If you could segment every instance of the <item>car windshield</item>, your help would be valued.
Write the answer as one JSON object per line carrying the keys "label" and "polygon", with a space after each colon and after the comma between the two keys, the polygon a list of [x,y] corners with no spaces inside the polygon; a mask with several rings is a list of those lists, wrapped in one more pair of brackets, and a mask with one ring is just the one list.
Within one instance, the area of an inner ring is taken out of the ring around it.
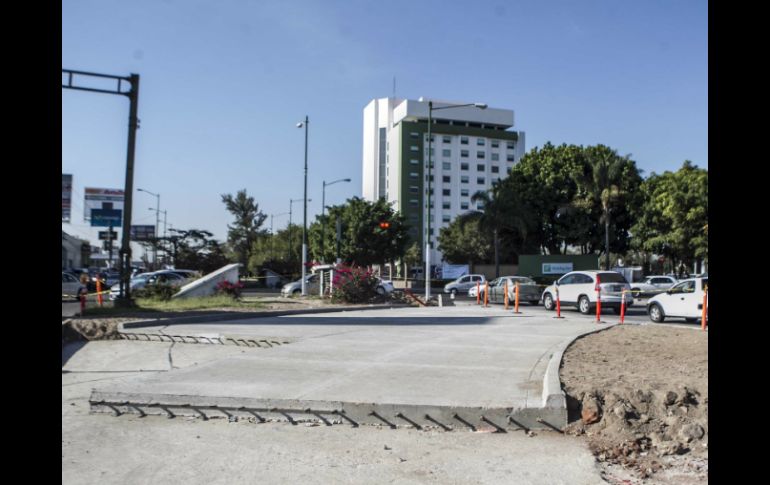
{"label": "car windshield", "polygon": [[598,275],[601,283],[626,283],[625,278],[620,273],[612,272],[606,272],[600,273]]}
{"label": "car windshield", "polygon": [[523,277],[517,277],[512,279],[514,285],[517,281],[519,284],[535,285],[536,283],[535,281],[529,278]]}

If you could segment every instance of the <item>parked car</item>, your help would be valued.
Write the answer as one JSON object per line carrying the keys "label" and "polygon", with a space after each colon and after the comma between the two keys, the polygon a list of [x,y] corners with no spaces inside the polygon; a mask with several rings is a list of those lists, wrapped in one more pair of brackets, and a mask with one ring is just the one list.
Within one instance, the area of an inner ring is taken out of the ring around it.
{"label": "parked car", "polygon": [[[149,284],[161,283],[162,284],[170,284],[174,286],[182,286],[188,279],[170,270],[162,270],[160,271],[140,274],[130,279],[130,288],[132,292],[143,288]],[[118,297],[120,290],[120,283],[112,285],[110,289],[109,299],[114,300]]]}
{"label": "parked car", "polygon": [[[281,296],[285,297],[301,295],[302,289],[302,279],[301,279],[285,284],[281,290]],[[306,294],[318,293],[320,288],[319,285],[319,279],[318,274],[309,274],[305,276],[306,286]]]}
{"label": "parked car", "polygon": [[472,287],[476,287],[479,282],[482,286],[486,280],[484,275],[478,274],[471,274],[462,276],[444,286],[444,293],[450,293],[455,295],[458,293],[467,293]]}
{"label": "parked car", "polygon": [[394,291],[394,287],[392,281],[388,280],[385,280],[378,278],[378,285],[376,289],[377,293],[381,295],[388,295]]}
{"label": "parked car", "polygon": [[611,271],[574,271],[564,275],[552,285],[548,286],[544,291],[542,297],[543,303],[546,310],[555,310],[558,287],[559,297],[562,306],[574,306],[583,314],[595,313],[597,298],[597,277],[599,280],[602,308],[610,308],[619,314],[621,303],[621,291],[629,291],[625,296],[626,307],[633,306],[633,298],[630,291],[630,285],[621,274]]}
{"label": "parked car", "polygon": [[653,296],[667,290],[677,283],[676,279],[670,276],[647,276],[643,282],[636,282],[631,284],[631,292],[636,297],[648,295]]}
{"label": "parked car", "polygon": [[63,301],[65,298],[69,299],[78,300],[78,291],[81,286],[79,279],[74,275],[72,273],[63,271],[62,274],[62,297]]}
{"label": "parked car", "polygon": [[474,286],[469,289],[467,294],[469,298],[476,298],[478,294],[478,290],[480,289],[480,285],[478,286]]}
{"label": "parked car", "polygon": [[[528,302],[532,305],[539,305],[541,292],[539,287],[534,280],[521,276],[505,276],[496,279],[489,283],[489,302],[500,303],[504,303],[506,283],[507,285],[509,302],[513,304],[515,300],[516,283],[518,282],[519,286],[519,302]],[[482,286],[480,290],[483,296],[484,287]]]}
{"label": "parked car", "polygon": [[695,322],[702,318],[704,290],[708,283],[708,278],[691,278],[678,283],[663,293],[657,295],[650,299],[647,305],[648,315],[652,321],[658,323],[662,322],[667,318],[683,318],[688,322]]}

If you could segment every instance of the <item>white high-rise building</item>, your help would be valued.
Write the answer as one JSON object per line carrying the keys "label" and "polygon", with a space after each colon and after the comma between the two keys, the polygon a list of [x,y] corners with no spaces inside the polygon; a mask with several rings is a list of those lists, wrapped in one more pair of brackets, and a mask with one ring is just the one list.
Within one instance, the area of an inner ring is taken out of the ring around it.
{"label": "white high-rise building", "polygon": [[[433,264],[440,264],[443,256],[437,249],[437,238],[440,228],[445,227],[459,215],[473,210],[483,210],[482,205],[470,201],[475,192],[491,189],[493,182],[504,177],[525,153],[524,132],[508,131],[514,124],[513,110],[492,108],[480,109],[474,106],[440,109],[436,108],[466,103],[433,100],[432,152],[431,187],[433,194],[431,198],[430,223],[432,250],[430,259]],[[369,201],[384,198],[406,217],[411,228],[411,236],[423,249],[426,235],[428,164],[428,102],[390,98],[373,99],[364,109],[363,132],[363,197]]]}

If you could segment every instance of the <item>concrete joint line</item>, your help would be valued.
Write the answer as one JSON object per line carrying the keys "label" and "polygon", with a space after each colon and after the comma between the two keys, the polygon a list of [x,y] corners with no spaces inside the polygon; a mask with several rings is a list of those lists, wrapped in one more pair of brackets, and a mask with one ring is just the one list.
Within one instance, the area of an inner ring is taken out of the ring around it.
{"label": "concrete joint line", "polygon": [[117,337],[122,340],[132,341],[163,342],[209,345],[232,345],[253,348],[270,348],[291,343],[289,340],[261,339],[257,339],[234,337],[217,337],[211,338],[204,336],[176,335],[134,332],[118,332]]}

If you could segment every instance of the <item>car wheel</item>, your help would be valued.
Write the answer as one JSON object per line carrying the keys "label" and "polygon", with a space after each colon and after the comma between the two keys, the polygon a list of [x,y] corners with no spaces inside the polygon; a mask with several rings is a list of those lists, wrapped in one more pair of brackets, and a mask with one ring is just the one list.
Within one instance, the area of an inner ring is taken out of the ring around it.
{"label": "car wheel", "polygon": [[665,315],[659,304],[654,304],[649,307],[648,312],[650,318],[653,322],[658,323],[665,321]]}
{"label": "car wheel", "polygon": [[376,290],[376,291],[378,294],[379,295],[385,295],[385,290],[382,286],[378,286]]}
{"label": "car wheel", "polygon": [[581,296],[578,301],[578,305],[579,309],[580,312],[585,315],[590,314],[591,310],[591,307],[590,302],[587,296]]}
{"label": "car wheel", "polygon": [[297,296],[301,295],[301,289],[296,289],[292,291],[292,296]]}
{"label": "car wheel", "polygon": [[555,306],[553,298],[551,294],[550,293],[546,293],[543,297],[543,304],[545,309],[549,311],[550,311],[554,310]]}

